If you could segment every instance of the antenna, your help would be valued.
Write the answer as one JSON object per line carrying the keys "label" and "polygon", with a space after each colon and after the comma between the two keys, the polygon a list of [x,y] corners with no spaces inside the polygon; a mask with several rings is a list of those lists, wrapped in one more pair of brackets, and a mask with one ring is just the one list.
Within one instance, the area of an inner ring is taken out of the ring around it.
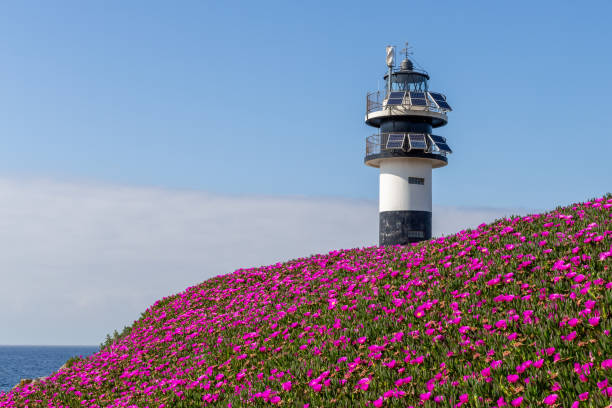
{"label": "antenna", "polygon": [[413,54],[412,49],[412,48],[409,44],[409,42],[405,42],[405,49],[404,47],[401,51],[405,54],[405,59],[408,59],[408,56]]}

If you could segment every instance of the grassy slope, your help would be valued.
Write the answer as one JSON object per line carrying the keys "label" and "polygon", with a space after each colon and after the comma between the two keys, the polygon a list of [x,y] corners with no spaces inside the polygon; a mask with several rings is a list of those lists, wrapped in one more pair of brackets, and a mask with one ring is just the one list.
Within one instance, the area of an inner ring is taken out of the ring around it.
{"label": "grassy slope", "polygon": [[508,219],[413,246],[342,250],[265,267],[243,270],[211,279],[152,305],[125,336],[95,355],[54,374],[46,382],[21,387],[0,396],[0,407],[28,406],[134,406],[165,407],[270,405],[297,406],[448,406],[458,404],[468,407],[526,406],[607,406],[612,392],[612,347],[610,342],[612,293],[611,248],[612,236],[612,196],[555,210],[546,214]]}

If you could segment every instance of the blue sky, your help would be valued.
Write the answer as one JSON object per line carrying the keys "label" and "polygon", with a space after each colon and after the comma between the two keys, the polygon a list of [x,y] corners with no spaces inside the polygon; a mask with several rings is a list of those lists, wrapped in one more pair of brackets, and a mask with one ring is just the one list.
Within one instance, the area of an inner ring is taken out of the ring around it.
{"label": "blue sky", "polygon": [[612,165],[606,156],[611,147],[608,95],[612,94],[609,16],[612,9],[610,2],[405,2],[386,7],[376,2],[93,2],[5,2],[0,13],[0,138],[0,175],[86,180],[226,193],[377,199],[377,171],[363,165],[364,138],[375,131],[363,123],[366,91],[377,89],[385,70],[384,46],[411,41],[416,61],[431,73],[430,88],[446,93],[454,109],[448,126],[440,131],[454,149],[449,166],[434,173],[434,203],[442,205],[547,207],[591,197],[609,190]]}
{"label": "blue sky", "polygon": [[0,344],[99,344],[106,334],[133,322],[152,302],[219,274],[336,249],[377,244],[378,171],[363,165],[365,138],[376,131],[364,125],[365,94],[383,84],[385,45],[411,42],[415,60],[431,73],[430,90],[445,92],[454,110],[439,134],[446,137],[454,151],[446,168],[435,170],[433,188],[433,233],[437,236],[513,214],[542,210],[610,192],[612,174],[609,97],[612,93],[610,38],[611,2],[530,1],[496,2],[309,2],[13,1],[0,4],[0,322]]}

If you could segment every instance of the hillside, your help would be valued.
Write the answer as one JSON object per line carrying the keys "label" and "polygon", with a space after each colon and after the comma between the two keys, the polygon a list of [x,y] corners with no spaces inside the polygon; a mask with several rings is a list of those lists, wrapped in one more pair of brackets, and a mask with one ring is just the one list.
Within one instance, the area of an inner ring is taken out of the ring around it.
{"label": "hillside", "polygon": [[467,231],[405,247],[377,247],[343,250],[216,277],[153,304],[123,337],[90,358],[78,360],[43,381],[24,385],[0,396],[0,407],[42,406],[99,407],[227,407],[279,405],[288,407],[361,406],[386,407],[462,407],[606,407],[612,396],[612,344],[610,340],[612,295],[612,196],[608,196],[541,214],[502,220]]}

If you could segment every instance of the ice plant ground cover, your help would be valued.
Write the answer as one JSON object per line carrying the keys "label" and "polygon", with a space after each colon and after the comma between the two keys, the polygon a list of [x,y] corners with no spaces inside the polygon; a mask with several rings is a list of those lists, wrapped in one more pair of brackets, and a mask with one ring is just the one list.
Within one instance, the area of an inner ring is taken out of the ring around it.
{"label": "ice plant ground cover", "polygon": [[347,249],[216,277],[153,304],[123,337],[91,357],[78,361],[41,382],[21,386],[0,395],[0,407],[228,407],[280,405],[290,407],[607,407],[612,396],[612,346],[610,341],[612,296],[612,196],[607,196],[546,213],[505,219],[451,236],[407,246]]}

